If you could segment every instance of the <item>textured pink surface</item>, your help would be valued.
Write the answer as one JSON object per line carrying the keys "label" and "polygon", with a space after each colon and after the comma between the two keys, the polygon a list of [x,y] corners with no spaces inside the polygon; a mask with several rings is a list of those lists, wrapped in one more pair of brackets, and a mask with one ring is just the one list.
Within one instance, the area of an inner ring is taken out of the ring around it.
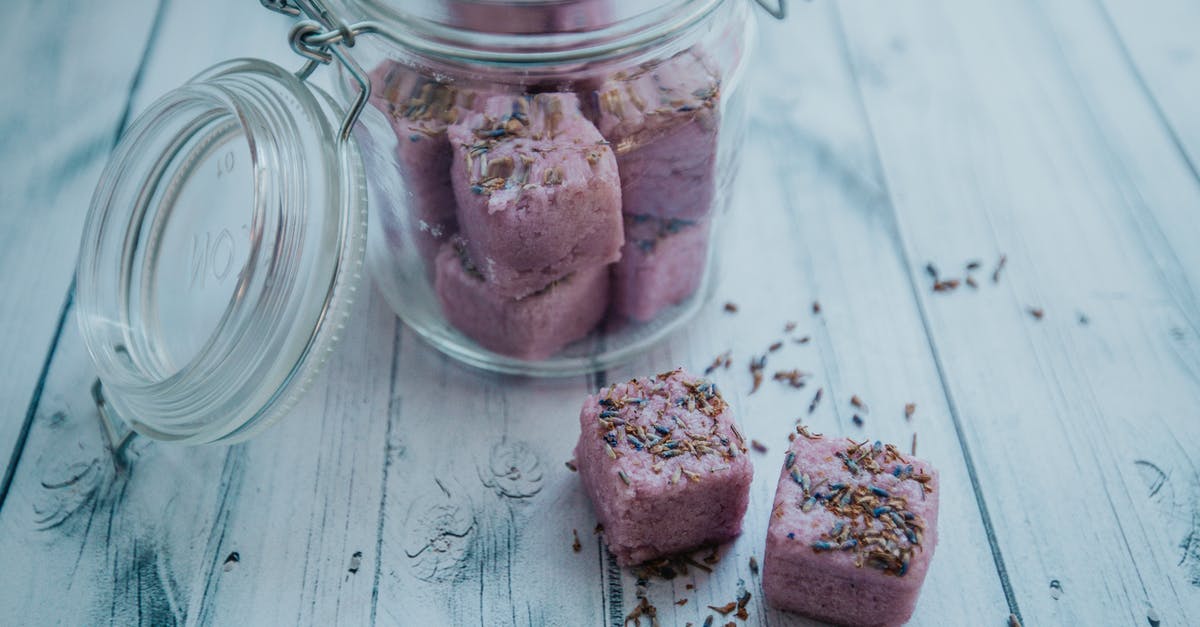
{"label": "textured pink surface", "polygon": [[613,310],[617,315],[643,322],[651,320],[663,309],[680,303],[695,292],[702,279],[706,266],[710,228],[707,220],[697,221],[653,218],[646,216],[626,216],[626,242],[622,249],[622,258],[613,267]]}
{"label": "textured pink surface", "polygon": [[889,444],[797,436],[785,459],[768,528],[763,577],[764,594],[771,605],[818,619],[845,625],[900,625],[911,616],[937,542],[938,478],[936,471],[924,461],[901,454]]}
{"label": "textured pink surface", "polygon": [[620,171],[625,214],[642,214],[668,218],[673,217],[695,218],[709,213],[715,191],[715,168],[719,119],[719,81],[694,51],[685,51],[655,66],[616,73],[597,88],[594,116],[601,134],[613,144]]}
{"label": "textured pink surface", "polygon": [[482,100],[474,92],[449,85],[434,82],[404,65],[386,60],[370,74],[372,90],[371,102],[386,115],[398,137],[397,164],[409,196],[404,202],[393,203],[397,211],[407,211],[407,216],[391,212],[383,212],[384,228],[397,232],[408,231],[423,258],[431,263],[441,244],[456,232],[455,204],[450,178],[451,148],[446,136],[446,128]]}
{"label": "textured pink surface", "polygon": [[581,434],[575,450],[577,469],[602,525],[609,548],[624,566],[713,543],[726,541],[740,534],[753,469],[729,408],[711,383],[680,370],[617,384],[588,397],[580,413]]}
{"label": "textured pink surface", "polygon": [[590,122],[581,115],[574,94],[541,94],[534,96],[488,98],[482,114],[473,114],[448,129],[454,153],[451,172],[458,209],[458,222],[471,258],[498,292],[516,299],[537,291],[568,274],[617,261],[623,239],[619,177],[613,152]]}
{"label": "textured pink surface", "polygon": [[608,281],[607,268],[600,267],[581,270],[536,293],[518,301],[496,293],[477,273],[458,242],[444,243],[436,259],[435,290],[444,313],[449,322],[487,349],[506,355],[527,359],[545,359],[568,344],[587,335],[603,316],[607,305]]}

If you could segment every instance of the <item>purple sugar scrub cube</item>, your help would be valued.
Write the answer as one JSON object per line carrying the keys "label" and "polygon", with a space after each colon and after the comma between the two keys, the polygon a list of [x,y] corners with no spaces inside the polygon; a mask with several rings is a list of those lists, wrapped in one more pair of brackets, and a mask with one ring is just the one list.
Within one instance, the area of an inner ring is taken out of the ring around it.
{"label": "purple sugar scrub cube", "polygon": [[720,95],[719,80],[694,51],[685,51],[657,65],[613,74],[596,89],[593,114],[600,132],[614,147],[620,172],[625,213],[649,215],[666,218],[696,218],[709,214],[714,196]]}
{"label": "purple sugar scrub cube", "polygon": [[580,112],[575,94],[546,94],[532,96],[488,98],[482,113],[471,115],[448,129],[453,152],[451,175],[458,208],[458,223],[470,255],[487,281],[502,295],[520,299],[573,272],[617,261],[623,241],[620,188],[615,155],[594,127]]}
{"label": "purple sugar scrub cube", "polygon": [[498,293],[485,281],[470,260],[461,242],[456,240],[444,244],[436,259],[435,291],[445,316],[452,325],[487,349],[512,357],[533,360],[548,358],[570,343],[586,336],[602,318],[607,306],[609,277],[606,267],[583,268],[520,300],[511,299]]}
{"label": "purple sugar scrub cube", "polygon": [[606,541],[620,564],[629,565],[731,539],[740,534],[753,469],[731,410],[712,383],[679,370],[617,384],[588,397],[580,413],[581,433],[575,449],[576,465],[586,491],[605,530]]}
{"label": "purple sugar scrub cube", "polygon": [[694,293],[701,281],[706,265],[710,230],[708,220],[659,219],[646,216],[627,216],[625,220],[626,239],[621,258],[613,267],[613,311],[619,316],[639,322],[651,321],[662,309],[681,303]]}
{"label": "purple sugar scrub cube", "polygon": [[768,527],[762,584],[766,599],[772,606],[837,624],[873,626],[900,625],[910,618],[937,542],[938,474],[927,462],[901,454],[893,445],[812,436],[802,429],[786,454]]}
{"label": "purple sugar scrub cube", "polygon": [[405,201],[394,203],[397,211],[408,209],[410,215],[402,216],[392,212],[385,212],[386,227],[397,231],[408,230],[422,258],[431,264],[442,243],[457,232],[454,197],[450,179],[451,148],[446,136],[446,128],[483,99],[474,91],[436,82],[399,63],[386,60],[370,74],[372,89],[371,102],[386,115],[398,138],[396,161],[405,186],[409,193]]}

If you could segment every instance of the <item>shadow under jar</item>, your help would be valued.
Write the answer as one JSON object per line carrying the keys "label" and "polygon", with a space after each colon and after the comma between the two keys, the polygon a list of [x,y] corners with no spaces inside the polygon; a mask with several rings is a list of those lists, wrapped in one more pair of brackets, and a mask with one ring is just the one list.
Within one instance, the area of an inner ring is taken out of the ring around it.
{"label": "shadow under jar", "polygon": [[[122,425],[154,439],[197,443],[243,441],[285,414],[316,378],[344,329],[366,265],[395,312],[432,345],[461,361],[493,371],[545,376],[585,373],[628,359],[684,323],[707,297],[718,224],[727,205],[744,126],[740,85],[754,22],[746,0],[422,2],[262,0],[269,8],[306,18],[292,27],[292,47],[308,59],[296,73],[257,59],[234,59],[214,66],[156,101],[129,126],[100,178],[85,224],[77,270],[77,321],[99,377],[93,391],[114,450],[129,442]],[[336,60],[341,71],[333,97],[306,80],[322,63]]]}

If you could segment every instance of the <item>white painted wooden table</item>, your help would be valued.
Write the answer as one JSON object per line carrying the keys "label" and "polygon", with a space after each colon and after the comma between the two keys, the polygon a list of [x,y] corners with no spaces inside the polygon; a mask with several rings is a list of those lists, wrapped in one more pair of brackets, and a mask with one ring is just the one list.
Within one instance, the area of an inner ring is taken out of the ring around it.
{"label": "white painted wooden table", "polygon": [[[746,580],[751,624],[808,624],[765,607],[747,558],[761,555],[776,469],[791,425],[802,416],[815,431],[907,443],[918,433],[919,451],[943,472],[941,540],[913,625],[1004,625],[1012,613],[1030,625],[1200,625],[1200,84],[1200,5],[1193,0],[793,2],[787,23],[763,23],[752,89],[752,130],[730,222],[717,300],[686,331],[629,366],[588,378],[537,382],[483,375],[454,365],[421,343],[371,295],[322,382],[288,420],[245,446],[194,448],[136,443],[130,472],[116,472],[103,446],[88,388],[94,377],[73,321],[71,271],[86,204],[107,154],[132,113],[214,61],[252,55],[296,65],[284,42],[288,23],[247,0],[86,3],[46,0],[8,5],[0,40],[9,85],[0,95],[0,577],[0,624],[621,624],[636,602],[635,576],[617,568],[593,532],[594,515],[568,469],[580,397],[599,383],[683,365],[702,370],[716,354],[732,349],[736,367],[716,373],[750,436],[763,442],[745,531],[710,573],[649,582],[647,592],[663,624],[701,623]],[[746,363],[782,335],[788,320],[812,340],[773,352],[767,371],[796,367],[816,373],[805,391],[769,381],[752,396]],[[973,259],[978,286],[934,293],[926,264],[960,280]],[[848,398],[856,394],[871,406],[858,427]],[[825,397],[811,417],[806,410],[817,386]],[[997,283],[990,276],[1002,253],[1008,261]]]}

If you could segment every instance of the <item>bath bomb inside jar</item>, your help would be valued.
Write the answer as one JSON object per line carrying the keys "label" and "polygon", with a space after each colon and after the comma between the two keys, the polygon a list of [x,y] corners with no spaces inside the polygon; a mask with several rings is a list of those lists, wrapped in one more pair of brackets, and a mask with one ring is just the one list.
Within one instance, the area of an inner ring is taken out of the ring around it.
{"label": "bath bomb inside jar", "polygon": [[505,296],[520,299],[575,271],[606,265],[619,259],[623,239],[620,183],[614,153],[593,125],[581,114],[575,94],[547,93],[535,95],[488,97],[481,113],[471,115],[448,128],[453,152],[451,174],[457,206],[457,221],[467,249],[483,277]]}

